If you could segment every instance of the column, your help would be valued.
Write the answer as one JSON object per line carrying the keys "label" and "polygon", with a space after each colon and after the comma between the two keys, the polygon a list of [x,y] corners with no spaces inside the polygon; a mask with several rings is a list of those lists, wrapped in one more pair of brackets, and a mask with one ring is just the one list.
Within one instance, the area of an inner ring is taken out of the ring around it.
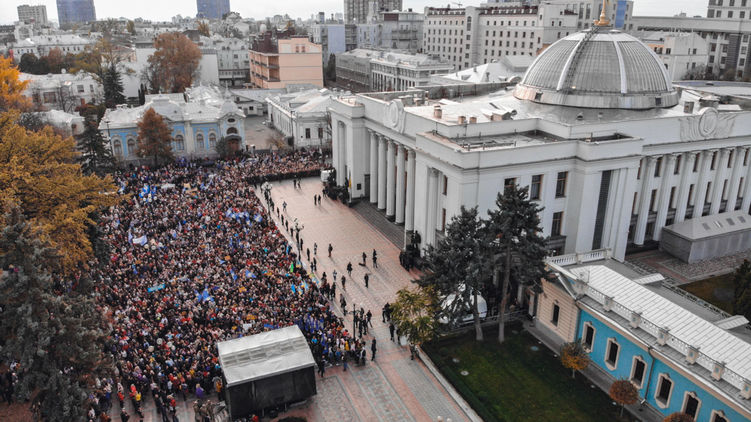
{"label": "column", "polygon": [[426,209],[427,214],[426,217],[426,232],[424,236],[424,246],[433,245],[435,244],[436,221],[436,215],[437,211],[436,207],[437,199],[438,173],[437,169],[429,168],[428,191],[428,199]]}
{"label": "column", "polygon": [[404,175],[405,167],[405,148],[397,144],[396,180],[396,200],[395,221],[397,224],[401,224],[405,222],[405,173]]}
{"label": "column", "polygon": [[344,123],[340,121],[339,124],[338,162],[336,174],[336,182],[338,186],[344,186],[346,182],[347,176],[345,171],[346,167],[346,144],[347,140],[346,136],[347,132],[346,127]]}
{"label": "column", "polygon": [[408,164],[407,181],[406,205],[405,214],[405,230],[414,230],[415,184],[415,171],[416,173],[415,151],[411,149],[408,152],[408,159],[407,166]]}
{"label": "column", "polygon": [[681,173],[681,178],[674,221],[677,223],[684,221],[689,198],[690,178],[696,158],[696,153],[692,152],[688,152],[683,154]]}
{"label": "column", "polygon": [[396,189],[395,182],[395,144],[393,140],[389,140],[388,143],[387,157],[386,182],[386,217],[393,217],[395,213],[395,193]]}
{"label": "column", "polygon": [[727,195],[727,205],[724,212],[733,212],[737,204],[738,193],[743,164],[743,160],[748,149],[743,147],[734,149],[734,154],[733,167]]}
{"label": "column", "polygon": [[751,203],[751,161],[747,167],[746,175],[744,181],[742,204],[741,209],[748,214]]}
{"label": "column", "polygon": [[721,205],[724,183],[725,178],[727,174],[727,164],[728,156],[731,150],[732,149],[724,148],[720,150],[719,157],[715,164],[716,168],[715,177],[713,182],[711,203],[710,208],[709,215],[713,215],[718,213]]}
{"label": "column", "polygon": [[656,241],[660,239],[661,231],[665,225],[667,214],[670,204],[670,177],[673,173],[677,154],[670,154],[663,157],[663,167],[661,175],[662,181],[659,194],[660,194],[653,238]]}
{"label": "column", "polygon": [[380,133],[377,137],[379,142],[378,165],[378,209],[386,209],[386,140]]}
{"label": "column", "polygon": [[634,241],[635,245],[643,245],[646,232],[646,228],[649,211],[649,207],[651,199],[651,182],[653,178],[656,161],[654,157],[648,156],[644,158],[645,162],[643,166],[643,170],[641,174],[642,184],[642,188],[640,194],[638,216],[635,230]]}
{"label": "column", "polygon": [[694,203],[694,210],[691,218],[697,218],[702,216],[704,207],[706,200],[706,196],[707,192],[706,188],[709,177],[710,168],[712,159],[712,155],[718,150],[707,150],[702,153],[702,161],[700,171],[699,180],[695,188],[696,193]]}
{"label": "column", "polygon": [[378,202],[378,154],[377,135],[372,130],[368,130],[370,142],[370,180],[369,184],[370,194],[370,202],[374,204]]}

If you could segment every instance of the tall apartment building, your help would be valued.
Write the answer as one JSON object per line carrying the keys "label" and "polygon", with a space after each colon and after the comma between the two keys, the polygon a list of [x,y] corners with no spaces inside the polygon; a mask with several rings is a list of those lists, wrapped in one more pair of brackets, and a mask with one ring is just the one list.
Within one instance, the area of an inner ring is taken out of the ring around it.
{"label": "tall apartment building", "polygon": [[21,22],[28,23],[47,24],[48,22],[46,7],[45,5],[20,5],[17,7],[18,15],[18,20]]}
{"label": "tall apartment building", "polygon": [[197,0],[197,16],[210,19],[221,19],[222,17],[230,12],[230,0]]}
{"label": "tall apartment building", "polygon": [[383,91],[405,90],[410,88],[428,85],[432,75],[452,73],[453,65],[437,57],[423,54],[410,54],[403,52],[359,48],[340,55],[337,59],[336,64],[337,82],[353,91],[360,92],[372,90]]}
{"label": "tall apartment building", "polygon": [[526,55],[535,56],[557,40],[576,32],[578,15],[564,4],[544,4],[538,5],[492,6],[457,8],[440,8],[426,7],[425,12],[425,21],[423,25],[423,53],[437,55],[452,63],[459,70],[490,62],[504,56]]}
{"label": "tall apartment building", "polygon": [[76,23],[82,23],[96,21],[96,12],[94,2],[94,0],[57,0],[58,20],[59,24],[61,27]]}
{"label": "tall apartment building", "polygon": [[751,4],[746,0],[709,0],[707,15],[708,18],[741,19],[751,19]]}
{"label": "tall apartment building", "polygon": [[369,21],[369,16],[374,17],[381,11],[387,11],[402,10],[402,0],[344,0],[344,18],[346,23],[365,23]]}
{"label": "tall apartment building", "polygon": [[294,37],[287,39],[272,40],[270,31],[255,42],[250,52],[250,78],[252,87],[257,88],[270,89],[285,88],[290,85],[298,85],[305,84],[323,87],[322,49],[320,45],[312,43],[306,37]]}
{"label": "tall apartment building", "polygon": [[410,10],[404,11],[399,11],[381,12],[376,22],[357,25],[357,45],[361,47],[364,46],[381,48],[405,50],[411,53],[417,53],[422,51],[423,43],[423,34],[424,14]]}
{"label": "tall apartment building", "polygon": [[321,46],[324,65],[328,64],[328,60],[332,54],[336,56],[341,53],[357,48],[357,26],[353,24],[324,23],[322,24],[315,24],[311,27],[309,37],[312,42]]}

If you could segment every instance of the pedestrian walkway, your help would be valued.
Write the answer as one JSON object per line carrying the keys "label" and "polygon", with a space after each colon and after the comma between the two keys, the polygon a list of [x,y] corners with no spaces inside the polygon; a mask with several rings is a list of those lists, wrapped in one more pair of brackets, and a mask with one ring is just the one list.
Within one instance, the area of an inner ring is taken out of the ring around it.
{"label": "pedestrian walkway", "polygon": [[[409,286],[418,273],[405,271],[399,264],[400,249],[392,241],[369,223],[369,219],[338,201],[334,201],[324,196],[320,205],[314,205],[314,195],[323,195],[321,181],[310,178],[302,181],[301,188],[294,188],[292,182],[274,183],[271,192],[275,204],[288,203],[286,212],[279,213],[292,222],[296,218],[301,226],[300,236],[303,241],[302,255],[304,259],[308,248],[313,259],[314,242],[318,245],[316,274],[319,278],[326,272],[328,281],[333,282],[332,273],[337,270],[337,310],[339,294],[344,291],[349,311],[355,306],[373,312],[373,327],[367,336],[368,363],[361,368],[351,364],[346,372],[340,367],[327,368],[324,378],[318,377],[318,393],[302,408],[292,410],[285,415],[305,416],[312,421],[435,421],[440,416],[443,420],[462,421],[469,420],[447,391],[419,360],[410,360],[409,349],[389,340],[388,324],[382,323],[381,310],[386,301],[393,302],[398,289]],[[374,334],[378,347],[375,361],[370,361],[370,344]],[[374,268],[371,257],[374,248],[377,252],[379,266]],[[347,276],[346,291],[341,286],[341,275]],[[346,267],[350,261],[353,267],[352,276],[347,275]],[[360,265],[363,251],[367,254],[366,266]],[[369,275],[369,287],[365,287],[363,279],[365,274]],[[345,319],[348,327],[352,326],[351,312]],[[329,242],[333,247],[332,257],[328,257]],[[281,227],[280,220],[273,211],[274,218]],[[291,239],[290,233],[282,229],[286,236]]]}

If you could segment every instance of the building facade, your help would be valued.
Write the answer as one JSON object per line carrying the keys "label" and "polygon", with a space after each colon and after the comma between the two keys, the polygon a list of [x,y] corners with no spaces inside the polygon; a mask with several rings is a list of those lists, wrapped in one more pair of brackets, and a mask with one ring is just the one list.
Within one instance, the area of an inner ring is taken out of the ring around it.
{"label": "building facade", "polygon": [[464,8],[439,8],[429,7],[425,9],[425,21],[423,25],[423,53],[438,55],[453,64],[459,70],[490,62],[506,55],[526,55],[535,56],[554,42],[577,31],[578,15],[565,4],[551,4],[545,3],[540,5],[468,7]]}
{"label": "building facade", "polygon": [[284,94],[267,98],[269,120],[273,126],[283,134],[289,145],[295,148],[329,148],[331,143],[331,133],[328,121],[328,114],[327,110],[333,97],[331,91],[324,90],[308,90],[295,93]]}
{"label": "building facade", "polygon": [[19,79],[23,81],[29,80],[29,83],[23,95],[30,99],[35,109],[42,111],[53,110],[58,110],[68,113],[72,113],[78,107],[87,103],[100,103],[103,98],[103,87],[94,76],[85,72],[79,72],[75,74],[57,74],[37,75],[21,73]]}
{"label": "building facade", "polygon": [[709,52],[708,41],[695,33],[677,33],[653,32],[639,35],[639,38],[652,49],[662,60],[672,80],[675,81],[687,79],[686,76],[692,73],[703,72],[708,65]]}
{"label": "building facade", "polygon": [[177,98],[159,95],[152,98],[142,106],[134,108],[120,107],[107,110],[99,125],[99,129],[108,141],[114,157],[120,162],[131,162],[140,160],[137,154],[138,142],[138,124],[146,110],[151,108],[165,118],[172,131],[172,152],[175,157],[195,158],[216,156],[216,143],[223,138],[227,140],[230,150],[247,150],[245,139],[244,115],[230,99],[219,106],[198,102],[186,102]]}
{"label": "building facade", "polygon": [[45,5],[20,5],[17,7],[18,15],[18,19],[20,22],[41,24],[44,25],[48,23],[47,13]]}
{"label": "building facade", "polygon": [[251,86],[255,88],[270,89],[284,88],[291,85],[308,84],[323,87],[322,49],[320,45],[312,43],[306,37],[295,37],[287,39],[279,39],[267,44],[260,42],[256,43],[250,52],[251,70]]}
{"label": "building facade", "polygon": [[39,35],[19,40],[13,43],[11,47],[14,56],[18,61],[23,54],[32,54],[38,57],[47,56],[52,49],[59,49],[64,56],[69,53],[74,55],[82,52],[95,43],[91,39],[71,34],[63,34],[59,35]]}
{"label": "building facade", "polygon": [[83,23],[96,21],[96,12],[94,2],[94,0],[57,0],[58,21],[60,26],[63,27],[78,23]]}
{"label": "building facade", "polygon": [[662,284],[663,277],[658,274],[642,275],[625,265],[608,259],[608,251],[596,251],[585,255],[552,257],[548,265],[559,275],[555,282],[543,281],[543,294],[537,295],[536,326],[557,344],[574,341],[580,342],[589,355],[592,364],[610,380],[627,379],[635,386],[644,405],[662,418],[676,412],[686,413],[696,421],[720,422],[743,421],[751,419],[751,339],[747,319],[729,315],[713,307],[700,305],[701,301],[693,300]]}
{"label": "building facade", "polygon": [[211,19],[221,19],[230,12],[230,0],[196,0],[197,8],[197,17]]}
{"label": "building facade", "polygon": [[337,80],[339,84],[352,90],[361,92],[367,90],[402,90],[429,84],[431,75],[450,73],[453,69],[452,65],[436,57],[423,54],[412,54],[397,51],[364,49],[360,48],[350,52],[342,54],[337,58]]}
{"label": "building facade", "polygon": [[703,96],[675,90],[660,58],[638,39],[623,33],[598,27],[560,40],[539,56],[512,92],[493,87],[497,92],[483,92],[483,85],[451,85],[438,89],[365,94],[334,100],[331,107],[334,164],[339,185],[349,186],[352,199],[369,200],[407,231],[417,231],[422,239],[421,247],[432,245],[461,207],[478,207],[481,215],[493,208],[496,196],[508,183],[529,187],[531,198],[545,208],[540,216],[544,236],[549,238],[548,247],[558,253],[584,252],[609,247],[617,259],[624,259],[627,247],[659,241],[663,227],[695,217],[751,208],[751,164],[749,160],[751,117],[748,111],[727,111]]}
{"label": "building facade", "polygon": [[328,63],[329,59],[332,54],[337,56],[341,53],[357,48],[357,26],[353,24],[341,24],[326,23],[322,24],[315,24],[311,27],[310,36],[310,41],[321,46],[324,67]]}
{"label": "building facade", "polygon": [[367,23],[370,18],[374,18],[380,11],[387,11],[402,10],[402,0],[344,0],[344,19],[345,23]]}

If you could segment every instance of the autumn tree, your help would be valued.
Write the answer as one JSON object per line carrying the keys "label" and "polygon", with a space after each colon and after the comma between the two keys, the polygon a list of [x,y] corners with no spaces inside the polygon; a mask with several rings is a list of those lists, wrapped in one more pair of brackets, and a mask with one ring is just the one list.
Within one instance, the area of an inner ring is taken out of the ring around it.
{"label": "autumn tree", "polygon": [[132,20],[128,20],[126,26],[126,30],[132,35],[136,35],[135,22]]}
{"label": "autumn tree", "polygon": [[685,413],[681,412],[674,412],[663,419],[663,422],[695,422],[695,418]]}
{"label": "autumn tree", "polygon": [[612,399],[621,406],[620,416],[622,416],[625,405],[631,405],[636,403],[639,399],[639,393],[635,386],[629,380],[623,379],[615,380],[609,389],[609,394]]}
{"label": "autumn tree", "polygon": [[418,345],[431,340],[435,337],[438,327],[436,316],[438,312],[438,300],[434,290],[430,287],[425,287],[412,290],[406,288],[400,289],[397,293],[397,298],[391,307],[391,318],[400,335],[405,335],[410,343],[418,344]]}
{"label": "autumn tree", "polygon": [[589,365],[590,361],[589,355],[587,353],[580,342],[575,341],[573,342],[565,343],[561,348],[560,357],[562,365],[572,371],[572,378],[575,378],[576,371],[582,371]]}
{"label": "autumn tree", "polygon": [[155,112],[153,108],[149,108],[144,114],[141,121],[138,123],[139,133],[139,140],[137,152],[139,157],[151,157],[155,166],[158,166],[160,159],[169,160],[173,158],[171,144],[172,139],[171,130],[162,116]]}
{"label": "autumn tree", "polygon": [[194,77],[197,73],[201,56],[200,49],[184,35],[177,32],[161,33],[154,41],[155,52],[148,59],[148,65],[143,75],[150,85],[154,93],[158,91],[175,93],[182,92],[192,85]]}
{"label": "autumn tree", "polygon": [[29,82],[19,80],[20,70],[13,64],[11,59],[0,56],[0,113],[10,110],[27,111],[31,106],[30,102],[23,94]]}
{"label": "autumn tree", "polygon": [[25,219],[22,210],[13,205],[4,216],[0,231],[0,306],[3,314],[3,322],[0,326],[0,361],[17,361],[19,365],[19,380],[14,392],[17,399],[28,402],[36,420],[59,421],[85,420],[89,393],[92,389],[94,376],[111,375],[111,364],[104,357],[106,334],[99,311],[92,298],[89,282],[71,283],[72,288],[65,292],[56,291],[52,271],[56,269],[59,258],[54,248],[42,239],[45,235],[36,231]]}
{"label": "autumn tree", "polygon": [[528,285],[539,290],[540,280],[549,276],[549,272],[545,263],[547,253],[545,239],[541,236],[542,230],[539,215],[543,209],[528,199],[528,188],[522,188],[512,184],[496,197],[496,209],[488,211],[489,219],[486,225],[486,244],[493,254],[493,264],[503,272],[498,313],[499,332],[498,337],[499,343],[503,343],[505,336],[505,314],[511,292],[511,278],[515,281],[519,290]]}
{"label": "autumn tree", "polygon": [[199,21],[197,27],[197,31],[202,35],[208,37],[210,36],[210,29],[207,21]]}
{"label": "autumn tree", "polygon": [[492,268],[487,265],[488,260],[487,249],[483,243],[483,221],[479,218],[477,208],[466,209],[462,206],[459,214],[451,218],[446,228],[446,235],[433,246],[427,249],[425,259],[428,270],[417,282],[423,287],[433,286],[441,296],[447,298],[441,311],[452,323],[465,317],[468,312],[472,314],[476,340],[481,342],[484,338],[482,330],[478,305],[480,296],[492,278]]}

